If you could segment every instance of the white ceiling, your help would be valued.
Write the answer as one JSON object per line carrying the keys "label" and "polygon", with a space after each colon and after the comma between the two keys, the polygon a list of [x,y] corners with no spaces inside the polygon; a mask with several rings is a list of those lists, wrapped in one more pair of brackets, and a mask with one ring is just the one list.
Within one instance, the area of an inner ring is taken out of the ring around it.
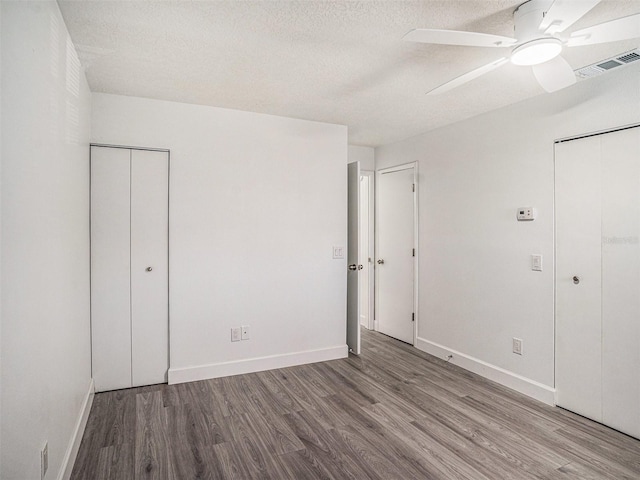
{"label": "white ceiling", "polygon": [[[543,93],[528,67],[506,66],[440,96],[425,96],[426,92],[439,84],[504,55],[501,49],[427,45],[401,41],[404,34],[414,28],[437,28],[475,31],[512,36],[512,12],[522,0],[366,0],[362,1],[286,0],[249,1],[229,0],[201,1],[79,1],[57,0],[84,67],[92,91],[144,97],[243,110],[348,125],[350,144],[376,146],[390,143]],[[575,69],[639,46],[638,40],[566,49],[563,55]],[[604,0],[568,31],[640,12],[640,0]]]}

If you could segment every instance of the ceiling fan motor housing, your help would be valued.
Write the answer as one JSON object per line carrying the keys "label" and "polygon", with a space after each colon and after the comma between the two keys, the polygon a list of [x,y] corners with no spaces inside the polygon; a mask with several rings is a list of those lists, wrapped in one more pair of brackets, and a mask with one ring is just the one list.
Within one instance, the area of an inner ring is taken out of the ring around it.
{"label": "ceiling fan motor housing", "polygon": [[533,40],[548,37],[538,29],[544,17],[545,12],[547,12],[553,3],[553,0],[529,0],[518,7],[514,12],[514,35],[518,40],[519,45]]}

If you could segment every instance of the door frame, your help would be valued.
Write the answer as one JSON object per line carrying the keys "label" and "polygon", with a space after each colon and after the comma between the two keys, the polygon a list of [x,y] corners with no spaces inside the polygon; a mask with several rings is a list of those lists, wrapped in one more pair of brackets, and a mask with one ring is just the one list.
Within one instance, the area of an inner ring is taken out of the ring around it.
{"label": "door frame", "polygon": [[368,203],[369,207],[368,224],[368,236],[369,240],[368,249],[368,253],[370,254],[371,262],[369,266],[369,275],[367,279],[369,298],[369,316],[367,328],[373,331],[375,320],[375,259],[376,255],[375,246],[375,184],[376,172],[372,170],[361,170],[360,175],[368,177]]}
{"label": "door frame", "polygon": [[[419,225],[418,218],[418,193],[419,189],[418,180],[418,162],[416,161],[376,170],[376,183],[378,182],[381,175],[398,171],[413,169],[413,182],[414,186],[413,199],[414,233],[414,238],[413,240],[415,252],[413,259],[413,311],[415,315],[413,330],[413,340],[412,345],[415,346],[418,337],[419,309],[419,291],[418,287],[419,269],[419,240],[418,229]],[[380,200],[378,194],[375,197],[375,250],[374,265],[375,279],[374,283],[375,289],[375,312],[379,312],[379,286],[377,264],[377,260],[379,256],[378,246],[380,233],[377,227],[378,223],[377,215],[379,211],[379,204]],[[378,322],[377,317],[374,317],[374,330],[378,332]]]}
{"label": "door frame", "polygon": [[[171,225],[171,153],[170,149],[149,147],[133,146],[92,142],[89,145],[89,207],[88,211],[89,223],[89,233],[90,257],[91,255],[91,152],[92,147],[97,147],[147,151],[154,151],[167,153],[167,174],[168,178],[167,185],[167,282],[167,359],[168,363],[167,368],[167,384],[169,384],[168,374],[171,367],[171,310],[170,306],[171,300],[171,290],[170,286],[171,282],[171,235],[170,237]],[[92,339],[92,332],[91,297],[92,293],[91,284],[91,261],[90,263],[89,275],[90,311],[90,339]],[[93,377],[93,345],[90,341],[90,364],[92,379]]]}

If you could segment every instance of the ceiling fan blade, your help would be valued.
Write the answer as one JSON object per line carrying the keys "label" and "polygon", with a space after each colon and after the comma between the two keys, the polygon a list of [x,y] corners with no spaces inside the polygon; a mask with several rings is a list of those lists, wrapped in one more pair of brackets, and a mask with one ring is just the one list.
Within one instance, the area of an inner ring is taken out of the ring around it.
{"label": "ceiling fan blade", "polygon": [[407,33],[402,40],[425,43],[452,45],[488,47],[500,47],[511,46],[518,42],[513,38],[496,35],[482,33],[462,31],[430,29],[414,29]]}
{"label": "ceiling fan blade", "polygon": [[508,62],[507,58],[503,57],[495,61],[468,72],[428,92],[427,95],[435,95],[443,93],[472,80],[501,66]]}
{"label": "ceiling fan blade", "polygon": [[576,79],[574,71],[564,58],[558,56],[549,61],[532,67],[534,75],[538,82],[544,90],[550,93],[567,87],[576,83]]}
{"label": "ceiling fan blade", "polygon": [[563,31],[572,25],[600,2],[602,0],[555,0],[545,15],[539,27],[540,30],[552,35]]}
{"label": "ceiling fan blade", "polygon": [[640,37],[640,14],[636,14],[620,18],[607,22],[573,32],[570,37],[567,43],[568,46],[577,46],[602,43],[636,38]]}

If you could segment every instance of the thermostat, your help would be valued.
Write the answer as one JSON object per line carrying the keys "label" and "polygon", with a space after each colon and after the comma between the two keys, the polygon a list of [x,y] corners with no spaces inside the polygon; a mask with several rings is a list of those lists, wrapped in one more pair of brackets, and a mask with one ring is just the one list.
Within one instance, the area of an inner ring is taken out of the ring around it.
{"label": "thermostat", "polygon": [[531,207],[520,207],[517,211],[517,220],[520,221],[531,221],[535,219],[537,215],[537,212],[535,208]]}

